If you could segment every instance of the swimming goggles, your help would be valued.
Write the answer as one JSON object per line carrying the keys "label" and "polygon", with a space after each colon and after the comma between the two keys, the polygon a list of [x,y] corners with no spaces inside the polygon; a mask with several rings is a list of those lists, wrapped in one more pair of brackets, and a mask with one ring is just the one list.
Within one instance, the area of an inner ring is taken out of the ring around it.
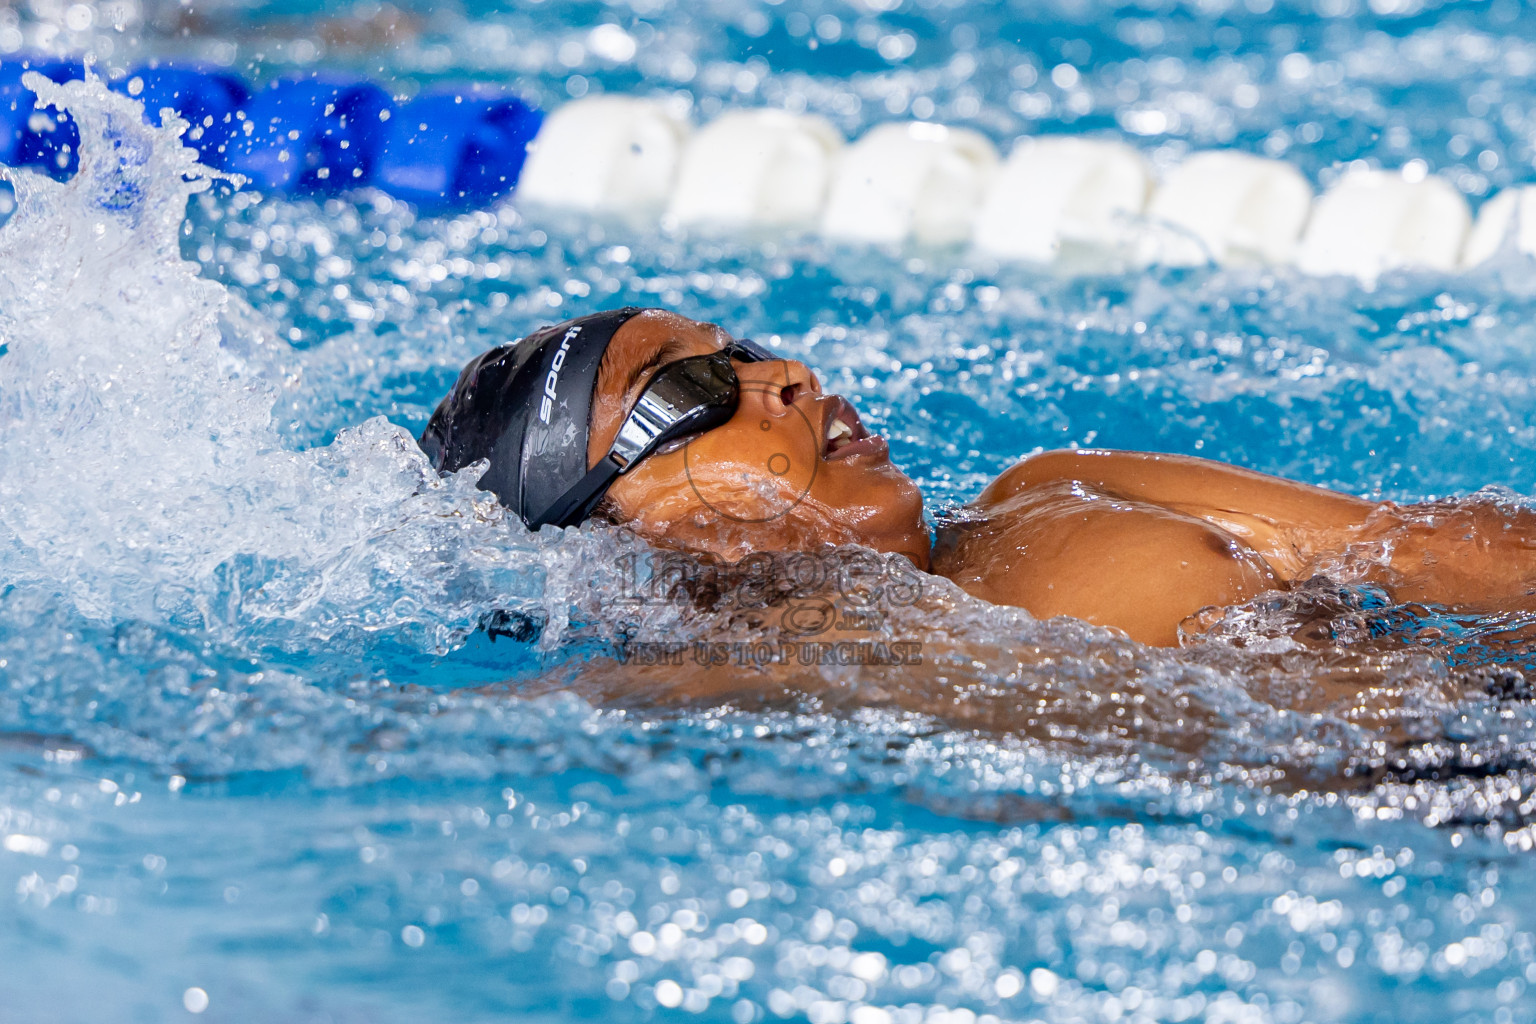
{"label": "swimming goggles", "polygon": [[705,432],[728,422],[739,404],[740,383],[731,363],[769,361],[779,358],[750,340],[735,340],[718,352],[684,358],[662,366],[654,375],[625,418],[609,451],[574,485],[552,503],[535,521],[560,526],[576,525],[583,521],[619,476],[625,474],[641,460],[663,449],[673,450]]}

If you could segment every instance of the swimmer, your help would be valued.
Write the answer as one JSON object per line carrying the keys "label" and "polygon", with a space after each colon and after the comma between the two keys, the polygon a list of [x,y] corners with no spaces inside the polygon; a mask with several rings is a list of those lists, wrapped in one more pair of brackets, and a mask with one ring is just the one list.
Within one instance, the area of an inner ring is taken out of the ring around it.
{"label": "swimmer", "polygon": [[947,578],[976,598],[1024,608],[1037,618],[1069,616],[1116,629],[1146,645],[1174,646],[1191,617],[1325,575],[1385,587],[1395,600],[1472,611],[1536,611],[1536,513],[1484,503],[1440,502],[1411,505],[1375,502],[1188,456],[1097,450],[1052,451],[1022,459],[930,532],[917,486],[890,461],[886,440],[868,431],[847,399],[826,393],[810,367],[666,310],[627,308],[568,320],[471,360],[430,420],[420,442],[436,468],[447,473],[487,459],[480,483],[533,529],[599,520],[625,525],[653,543],[736,560],[761,551],[813,551],[836,545],[858,545],[908,558],[919,570]]}

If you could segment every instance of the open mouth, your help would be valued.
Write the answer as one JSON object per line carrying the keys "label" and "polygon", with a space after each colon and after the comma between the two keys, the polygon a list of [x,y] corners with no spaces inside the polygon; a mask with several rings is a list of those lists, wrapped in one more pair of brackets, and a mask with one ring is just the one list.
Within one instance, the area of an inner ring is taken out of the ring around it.
{"label": "open mouth", "polygon": [[832,395],[827,398],[827,412],[823,422],[824,442],[823,458],[828,460],[854,457],[861,455],[884,455],[888,449],[884,438],[867,430],[852,405],[840,396]]}

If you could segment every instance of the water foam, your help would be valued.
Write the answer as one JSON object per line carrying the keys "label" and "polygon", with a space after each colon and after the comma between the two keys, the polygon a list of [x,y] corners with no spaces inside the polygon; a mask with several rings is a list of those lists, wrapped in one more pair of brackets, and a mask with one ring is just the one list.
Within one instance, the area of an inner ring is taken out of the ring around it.
{"label": "water foam", "polygon": [[0,236],[0,335],[6,340],[0,375],[0,513],[7,583],[51,588],[93,619],[138,618],[232,635],[263,620],[287,620],[315,640],[348,628],[420,627],[430,647],[464,634],[490,606],[538,596],[517,554],[542,547],[473,487],[472,472],[439,481],[407,432],[379,417],[341,432],[333,444],[300,452],[286,446],[271,421],[278,388],[261,370],[281,359],[283,343],[252,328],[247,309],[180,255],[179,242],[188,197],[207,189],[215,178],[178,139],[185,125],[146,126],[137,101],[109,92],[99,80],[57,85],[33,75],[42,102],[69,108],[83,128],[80,172],[63,184],[29,172],[10,172],[20,208]]}

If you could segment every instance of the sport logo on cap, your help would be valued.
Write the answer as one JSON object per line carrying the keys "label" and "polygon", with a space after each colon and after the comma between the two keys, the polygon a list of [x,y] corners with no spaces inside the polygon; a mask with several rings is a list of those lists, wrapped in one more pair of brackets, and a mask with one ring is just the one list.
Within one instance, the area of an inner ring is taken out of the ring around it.
{"label": "sport logo on cap", "polygon": [[564,335],[562,342],[553,359],[544,384],[544,394],[541,400],[539,419],[545,425],[549,425],[553,404],[557,397],[557,387],[560,373],[566,359],[570,343],[582,329],[579,325],[570,328]]}

